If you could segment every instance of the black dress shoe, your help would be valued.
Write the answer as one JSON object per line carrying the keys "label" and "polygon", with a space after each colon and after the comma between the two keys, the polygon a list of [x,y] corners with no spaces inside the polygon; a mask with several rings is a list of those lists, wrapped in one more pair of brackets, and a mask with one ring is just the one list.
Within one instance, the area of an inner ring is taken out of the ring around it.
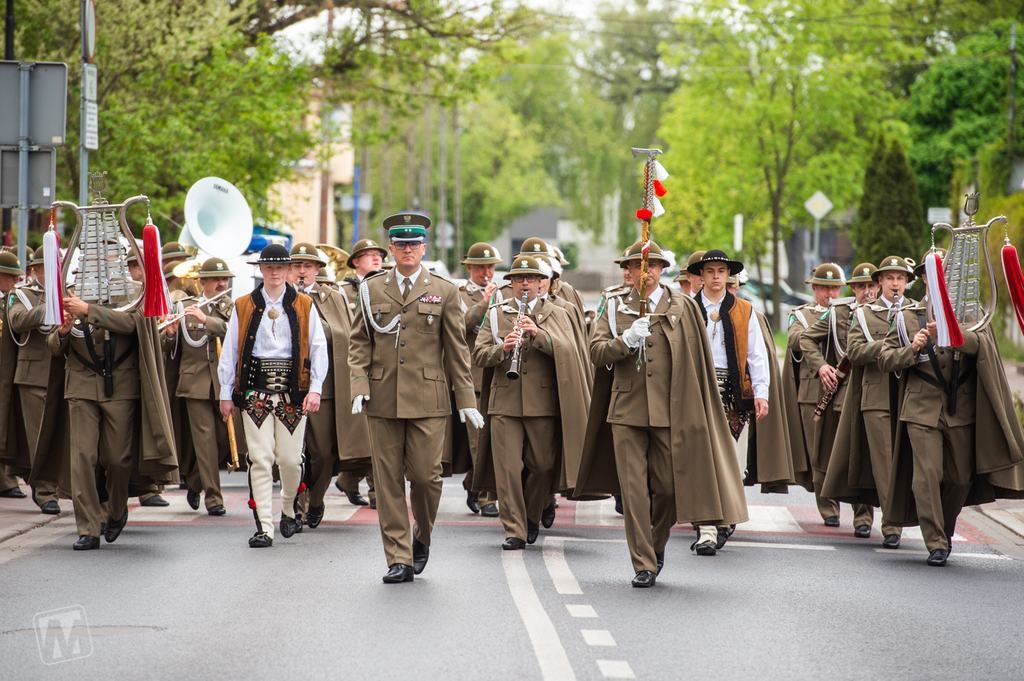
{"label": "black dress shoe", "polygon": [[553,524],[556,514],[554,499],[543,511],[542,514],[541,523],[544,528],[550,528]]}
{"label": "black dress shoe", "polygon": [[189,489],[186,495],[186,499],[189,506],[194,510],[198,510],[200,505],[200,493]]}
{"label": "black dress shoe", "polygon": [[60,508],[58,502],[52,500],[44,503],[40,508],[40,512],[45,514],[58,515],[60,512]]}
{"label": "black dress shoe", "polygon": [[866,538],[870,537],[871,531],[871,527],[868,525],[860,525],[855,528],[854,532],[854,536],[860,538]]}
{"label": "black dress shoe", "polygon": [[179,484],[179,490],[187,490],[189,489],[187,481],[182,480]]}
{"label": "black dress shoe", "polygon": [[730,536],[729,527],[717,527],[717,537],[715,547],[717,551],[723,548],[727,542]]}
{"label": "black dress shoe", "polygon": [[27,497],[26,493],[19,488],[21,487],[14,487],[6,490],[0,491],[0,497],[7,498],[13,498],[22,499]]}
{"label": "black dress shoe", "polygon": [[691,545],[690,549],[699,555],[706,556],[715,556],[717,551],[716,543],[709,540],[701,543],[695,542]]}
{"label": "black dress shoe", "polygon": [[361,506],[365,506],[369,504],[362,495],[357,491],[353,492],[347,491],[345,493],[350,503],[354,505]]}
{"label": "black dress shoe", "polygon": [[838,516],[830,516],[824,519],[824,525],[828,527],[840,527],[840,520]]}
{"label": "black dress shoe", "polygon": [[480,507],[479,502],[478,493],[471,491],[467,491],[467,505],[473,514],[478,514],[480,511]]}
{"label": "black dress shoe", "polygon": [[882,543],[882,547],[888,549],[898,549],[900,546],[901,536],[894,534],[890,534],[885,537]]}
{"label": "black dress shoe", "polygon": [[292,537],[297,532],[300,527],[299,521],[294,518],[286,516],[282,511],[280,522],[280,531],[283,537],[288,538]]}
{"label": "black dress shoe", "polygon": [[647,570],[643,570],[636,573],[636,574],[631,583],[634,588],[646,588],[655,586],[656,577],[655,573]]}
{"label": "black dress shoe", "polygon": [[98,537],[96,537],[85,535],[81,535],[73,546],[73,550],[91,550],[100,548],[100,542]]}
{"label": "black dress shoe", "polygon": [[126,508],[119,522],[109,518],[108,519],[104,533],[104,538],[107,543],[113,543],[119,536],[126,524],[128,516],[128,512]]}
{"label": "black dress shoe", "polygon": [[307,525],[312,529],[314,529],[318,527],[322,520],[325,512],[325,504],[320,505],[315,507],[311,507],[308,511],[305,520]]}
{"label": "black dress shoe", "polygon": [[664,565],[665,552],[664,551],[656,553],[657,565],[657,575],[659,575]]}
{"label": "black dress shoe", "polygon": [[929,566],[945,566],[947,561],[948,553],[947,551],[940,548],[931,551],[926,561]]}
{"label": "black dress shoe", "polygon": [[490,503],[484,505],[481,509],[481,515],[485,517],[498,517],[499,513],[497,507],[494,503]]}
{"label": "black dress shoe", "polygon": [[734,533],[736,529],[736,526],[737,525],[733,524],[727,527],[727,537],[730,538]]}
{"label": "black dress shoe", "polygon": [[413,560],[413,565],[414,571],[417,575],[422,573],[428,561],[429,555],[429,546],[421,543],[414,537],[412,542]]}
{"label": "black dress shoe", "polygon": [[208,515],[213,516],[226,516],[226,508],[222,505],[216,505],[208,509]]}
{"label": "black dress shoe", "polygon": [[620,515],[624,515],[623,508],[622,495],[614,495],[615,502],[614,511]]}
{"label": "black dress shoe", "polygon": [[514,537],[510,537],[505,539],[502,545],[502,550],[523,550],[527,544],[524,540]]}
{"label": "black dress shoe", "polygon": [[248,540],[249,546],[252,548],[260,548],[271,547],[273,543],[273,539],[263,532],[258,532]]}
{"label": "black dress shoe", "polygon": [[140,505],[146,507],[167,507],[171,504],[160,495],[154,495],[154,496],[140,502]]}
{"label": "black dress shoe", "polygon": [[531,545],[535,543],[538,537],[539,533],[539,527],[537,524],[527,520],[527,543]]}
{"label": "black dress shoe", "polygon": [[373,499],[369,501],[369,508],[373,510],[377,509],[376,499]]}
{"label": "black dress shoe", "polygon": [[410,582],[414,581],[414,569],[410,566],[402,564],[394,564],[389,567],[389,570],[383,578],[383,582],[387,584]]}

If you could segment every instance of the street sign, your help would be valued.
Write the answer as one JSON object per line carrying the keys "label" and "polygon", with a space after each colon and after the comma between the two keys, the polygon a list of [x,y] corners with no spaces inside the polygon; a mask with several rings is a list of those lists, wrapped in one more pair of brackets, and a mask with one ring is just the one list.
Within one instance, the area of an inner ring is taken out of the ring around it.
{"label": "street sign", "polygon": [[83,67],[85,97],[87,101],[96,102],[97,98],[97,66],[90,64],[84,64]]}
{"label": "street sign", "polygon": [[952,210],[947,207],[929,207],[927,214],[927,223],[932,224],[939,223],[952,224]]}
{"label": "street sign", "polygon": [[[29,95],[29,146],[63,147],[65,141],[67,92],[67,64],[36,62],[31,64]],[[20,64],[16,61],[0,61],[0,145],[18,145],[20,140],[19,130],[21,97],[20,82]]]}
{"label": "street sign", "polygon": [[85,105],[84,132],[84,145],[87,150],[98,150],[98,107],[95,102],[87,101]]}
{"label": "street sign", "polygon": [[833,203],[820,191],[816,191],[804,204],[809,213],[817,220],[819,220],[829,213],[833,207]]}
{"label": "street sign", "polygon": [[85,48],[87,60],[91,63],[94,61],[96,48],[96,30],[95,7],[94,0],[86,0],[85,15],[85,29],[86,33],[85,40]]}
{"label": "street sign", "polygon": [[[56,151],[52,149],[33,149],[28,152],[28,186],[27,209],[49,208],[55,198]],[[17,147],[0,147],[0,208],[14,208],[18,207],[19,183],[19,151]]]}
{"label": "street sign", "polygon": [[[353,194],[340,194],[340,209],[344,212],[352,212],[355,204],[355,199]],[[361,193],[359,197],[359,210],[363,212],[368,212],[372,210],[373,202],[373,198],[372,194],[366,193]]]}
{"label": "street sign", "polygon": [[437,247],[444,249],[452,248],[454,245],[454,228],[452,223],[446,221],[437,225]]}

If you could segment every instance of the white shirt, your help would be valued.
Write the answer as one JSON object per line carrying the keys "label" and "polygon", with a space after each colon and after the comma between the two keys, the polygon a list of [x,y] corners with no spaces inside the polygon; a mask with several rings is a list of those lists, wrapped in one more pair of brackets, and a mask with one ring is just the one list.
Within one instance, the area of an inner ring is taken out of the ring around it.
{"label": "white shirt", "polygon": [[[292,354],[290,326],[283,307],[284,292],[277,301],[271,300],[264,288],[263,295],[266,301],[266,308],[257,331],[252,353],[255,357],[271,359],[292,359]],[[326,337],[315,305],[311,305],[309,320],[309,358],[311,366],[311,382],[309,392],[320,394],[329,367]],[[231,400],[236,378],[236,365],[238,358],[239,334],[237,310],[233,310],[227,329],[218,366],[218,377],[221,383],[220,400]],[[280,315],[273,321],[268,313],[272,310],[277,310]]]}
{"label": "white shirt", "polygon": [[[759,324],[752,307],[748,323],[747,356],[747,366],[751,379],[755,399],[768,399],[770,381],[767,352]],[[708,319],[706,327],[709,340],[712,340],[711,346],[713,359],[716,369],[728,369],[728,359],[725,344],[725,334],[721,319],[717,322],[711,321],[711,312],[720,310],[724,297],[717,303],[713,303],[700,293],[699,301],[704,305]]]}

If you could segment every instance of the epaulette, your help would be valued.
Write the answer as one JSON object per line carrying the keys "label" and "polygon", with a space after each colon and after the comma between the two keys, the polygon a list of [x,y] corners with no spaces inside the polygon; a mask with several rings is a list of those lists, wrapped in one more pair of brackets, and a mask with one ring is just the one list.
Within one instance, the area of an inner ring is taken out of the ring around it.
{"label": "epaulette", "polygon": [[466,284],[460,287],[460,291],[465,291],[471,293],[484,290],[482,288],[471,281],[467,281]]}
{"label": "epaulette", "polygon": [[620,284],[616,284],[603,289],[603,293],[609,294],[616,291],[624,291],[625,287]]}
{"label": "epaulette", "polygon": [[620,297],[628,293],[628,289],[619,286],[619,290],[614,290],[607,293],[606,298],[611,298]]}
{"label": "epaulette", "polygon": [[390,272],[389,270],[381,269],[366,275],[360,284],[371,279],[375,279],[382,275],[388,274]]}
{"label": "epaulette", "polygon": [[453,280],[430,269],[426,269],[427,272],[437,278],[446,281],[454,286],[458,287],[458,284]]}
{"label": "epaulette", "polygon": [[830,301],[830,306],[845,305],[852,307],[856,302],[856,297],[852,296],[837,298]]}

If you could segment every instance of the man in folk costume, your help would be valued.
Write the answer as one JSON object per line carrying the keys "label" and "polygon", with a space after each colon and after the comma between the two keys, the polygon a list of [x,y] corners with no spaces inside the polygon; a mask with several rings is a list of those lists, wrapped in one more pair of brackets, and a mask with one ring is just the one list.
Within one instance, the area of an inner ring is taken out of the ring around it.
{"label": "man in folk costume", "polygon": [[[327,284],[313,282],[320,266],[326,263],[326,257],[312,243],[297,243],[292,249],[291,276],[297,289],[310,296],[323,324],[329,359],[319,410],[309,415],[305,436],[306,448],[305,489],[298,497],[298,510],[307,526],[314,529],[320,524],[325,512],[324,498],[336,469],[343,472],[341,466],[348,470],[368,470],[370,457],[365,418],[359,419],[358,425],[351,413],[349,393],[348,352],[352,317],[344,295]],[[359,435],[366,445],[357,458],[340,458],[342,452],[350,453],[344,444]],[[358,476],[355,489],[358,490]]]}
{"label": "man in folk costume", "polygon": [[[489,307],[493,301],[502,302],[502,295],[498,290],[498,282],[493,281],[495,266],[503,262],[496,248],[487,243],[479,242],[471,246],[461,264],[467,267],[469,281],[460,290],[466,327],[467,346],[473,351]],[[472,489],[474,472],[472,468],[466,473],[464,484],[467,494],[467,505],[472,512],[488,517],[498,517],[497,496],[487,491],[478,493]],[[484,368],[474,363],[471,366],[478,409],[482,414],[486,408],[480,402],[483,385]],[[481,451],[487,443],[480,443],[480,431],[465,429],[474,467]]]}
{"label": "man in folk costume", "polygon": [[9,332],[7,316],[10,294],[24,274],[19,259],[12,251],[0,251],[0,319],[0,332],[6,334],[0,347],[0,360],[3,371],[0,376],[0,422],[5,434],[0,460],[0,497],[21,499],[27,496],[20,487],[17,477],[11,470],[10,465],[27,476],[30,465],[26,443],[20,434],[24,427],[19,426],[22,421],[14,387],[14,377],[18,353],[14,338]]}
{"label": "man in folk costume", "polygon": [[[389,252],[371,239],[363,239],[355,246],[347,261],[347,266],[355,271],[355,276],[348,277],[339,283],[339,288],[345,295],[353,321],[362,316],[359,311],[359,285],[365,277],[383,269],[383,261]],[[375,510],[376,502],[372,463],[361,468],[344,470],[337,476],[336,487],[347,496],[350,502],[355,505],[368,505]],[[350,419],[358,424],[358,435],[350,432],[345,444],[349,450],[358,450],[370,457],[369,436],[365,416],[359,415]],[[364,477],[367,481],[369,502],[359,492],[359,483]],[[340,370],[343,374],[348,375],[348,366]]]}
{"label": "man in folk costume", "polygon": [[[600,376],[604,366],[613,365],[611,381],[596,379],[586,440],[574,492],[575,497],[622,493],[627,542],[635,574],[632,584],[636,587],[652,587],[664,562],[664,552],[672,525],[687,522],[702,526],[702,540],[717,542],[716,526],[736,524],[748,520],[741,477],[718,388],[709,340],[698,304],[681,292],[658,285],[663,268],[669,263],[658,246],[651,241],[646,285],[648,316],[639,317],[643,243],[637,241],[626,254],[635,288],[609,296],[590,342],[590,357]],[[611,441],[593,435],[602,420],[611,424]]]}
{"label": "man in folk costume", "polygon": [[[904,290],[914,278],[910,264],[900,256],[888,256],[876,267],[869,263],[858,264],[849,283],[857,298],[848,338],[847,351],[852,368],[845,381],[847,387],[843,409],[822,492],[827,498],[885,508],[892,460],[892,398],[895,394],[896,376],[880,370],[878,364],[883,342],[896,312],[904,303]],[[884,548],[899,549],[902,530],[883,515],[881,529]],[[870,536],[869,521],[855,528],[856,536]]]}
{"label": "man in folk costume", "polygon": [[[46,337],[55,327],[44,323],[46,307],[45,270],[42,246],[36,256],[29,251],[29,275],[32,283],[17,287],[10,292],[7,304],[8,323],[5,325],[17,346],[17,367],[14,378],[31,461],[35,461],[39,452],[49,450],[51,446],[60,446],[63,440],[57,424],[66,424],[66,418],[62,418],[64,366],[63,358],[55,358],[47,349]],[[33,499],[44,514],[60,514],[57,485],[54,481],[38,480],[32,485]]]}
{"label": "man in folk costume", "polygon": [[218,340],[224,340],[233,307],[230,297],[224,296],[212,303],[206,302],[227,291],[234,276],[225,261],[219,258],[210,258],[202,264],[196,277],[203,287],[202,297],[181,299],[186,316],[182,322],[174,322],[165,328],[165,334],[173,340],[180,367],[175,396],[184,400],[188,423],[187,431],[193,442],[195,455],[191,469],[181,471],[188,485],[187,502],[193,510],[199,510],[200,492],[204,492],[207,513],[212,516],[223,516],[226,512],[221,490],[219,469],[221,454],[218,439],[221,387],[218,375]]}
{"label": "man in folk costume", "polygon": [[294,499],[301,490],[303,440],[307,415],[319,409],[321,392],[328,368],[327,343],[317,310],[308,296],[298,292],[286,282],[292,259],[286,247],[273,244],[264,247],[257,261],[264,281],[253,292],[237,300],[229,322],[218,368],[221,386],[220,414],[226,422],[236,405],[243,413],[241,417],[248,447],[249,501],[256,523],[256,533],[249,540],[250,548],[272,547],[274,532],[272,505],[272,466],[278,466],[281,483],[281,534],[288,539],[302,528],[294,514]]}
{"label": "man in folk costume", "polygon": [[[353,414],[366,413],[369,427],[380,526],[388,567],[384,583],[409,582],[426,567],[432,530],[441,496],[445,426],[451,411],[452,392],[462,422],[470,421],[477,428],[483,427],[483,418],[477,409],[458,288],[454,283],[422,267],[430,218],[414,214],[398,214],[385,219],[384,226],[388,230],[396,269],[366,278],[360,285],[361,324],[357,322],[350,340],[349,361],[352,380]],[[405,491],[406,477],[411,481],[411,505],[416,527],[411,533]]]}
{"label": "man in folk costume", "polygon": [[[504,550],[519,550],[536,541],[544,512],[550,508],[552,495],[561,487],[565,462],[573,469],[578,463],[583,427],[589,406],[585,375],[587,371],[578,343],[578,333],[566,308],[537,296],[542,273],[536,258],[518,255],[505,278],[511,281],[514,300],[490,309],[473,351],[474,364],[487,370],[484,377],[489,379],[487,403],[489,445],[481,450],[490,455],[479,459],[483,471],[476,471],[481,488],[496,487],[501,520],[505,530]],[[493,471],[493,480],[488,480],[487,469]],[[521,310],[525,296],[525,310]]]}

